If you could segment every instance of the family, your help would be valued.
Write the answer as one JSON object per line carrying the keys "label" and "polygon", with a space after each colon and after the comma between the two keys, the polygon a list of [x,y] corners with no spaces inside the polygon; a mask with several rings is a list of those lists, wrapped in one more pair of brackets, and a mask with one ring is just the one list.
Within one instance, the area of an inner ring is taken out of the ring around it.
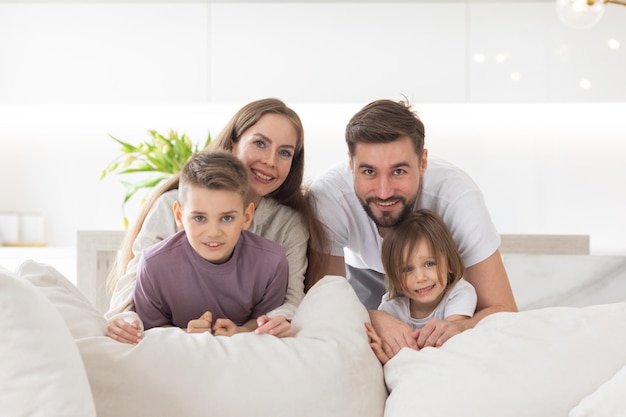
{"label": "family", "polygon": [[[425,127],[411,105],[406,101],[377,100],[360,109],[346,125],[347,160],[324,173],[304,187],[304,130],[298,115],[278,99],[270,98],[251,102],[240,109],[205,150],[194,155],[183,169],[155,192],[126,236],[110,279],[111,298],[106,335],[121,342],[139,344],[144,330],[160,326],[177,326],[190,333],[207,331],[219,336],[252,331],[285,338],[293,335],[290,321],[307,290],[326,275],[346,276],[371,318],[365,326],[374,353],[383,364],[404,348],[438,347],[457,334],[476,325],[482,318],[497,312],[518,310],[499,251],[500,239],[487,210],[481,191],[465,172],[442,160],[429,157],[424,145]],[[143,323],[123,320],[123,312],[135,310]]]}

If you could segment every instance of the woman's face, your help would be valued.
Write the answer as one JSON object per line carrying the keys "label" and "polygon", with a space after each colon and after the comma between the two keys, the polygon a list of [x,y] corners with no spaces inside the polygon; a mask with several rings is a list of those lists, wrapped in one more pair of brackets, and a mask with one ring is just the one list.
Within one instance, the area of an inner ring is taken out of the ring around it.
{"label": "woman's face", "polygon": [[258,122],[243,133],[239,141],[233,145],[232,153],[240,159],[248,170],[249,188],[249,201],[257,205],[262,197],[274,191],[280,187],[288,176],[296,149],[297,139],[297,132],[290,120],[283,115],[268,113],[260,118]]}

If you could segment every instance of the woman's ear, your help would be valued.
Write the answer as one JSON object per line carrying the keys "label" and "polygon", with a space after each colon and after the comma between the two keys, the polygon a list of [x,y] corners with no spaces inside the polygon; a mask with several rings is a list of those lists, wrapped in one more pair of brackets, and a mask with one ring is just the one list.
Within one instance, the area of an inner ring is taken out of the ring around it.
{"label": "woman's ear", "polygon": [[249,203],[247,207],[244,210],[244,217],[243,230],[247,230],[249,227],[253,218],[255,208],[253,203]]}
{"label": "woman's ear", "polygon": [[182,219],[182,207],[179,201],[178,200],[173,203],[173,211],[176,222],[177,225],[180,230],[184,229],[184,225]]}

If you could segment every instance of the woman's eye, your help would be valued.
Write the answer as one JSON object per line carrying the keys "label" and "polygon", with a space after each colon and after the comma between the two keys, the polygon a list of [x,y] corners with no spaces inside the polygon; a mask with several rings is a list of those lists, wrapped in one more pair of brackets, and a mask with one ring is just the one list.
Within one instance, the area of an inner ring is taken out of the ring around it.
{"label": "woman's eye", "polygon": [[279,153],[282,157],[287,158],[291,158],[292,156],[292,155],[291,151],[285,150],[280,150]]}
{"label": "woman's eye", "polygon": [[260,148],[264,148],[265,146],[265,142],[262,140],[258,139],[253,142],[256,146]]}

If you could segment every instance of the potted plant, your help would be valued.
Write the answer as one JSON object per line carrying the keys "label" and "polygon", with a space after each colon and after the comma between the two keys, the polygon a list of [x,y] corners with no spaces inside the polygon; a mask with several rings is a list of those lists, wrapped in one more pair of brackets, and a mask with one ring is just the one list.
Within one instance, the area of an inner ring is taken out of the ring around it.
{"label": "potted plant", "polygon": [[123,220],[124,228],[128,227],[128,220],[125,214],[124,208],[129,199],[141,190],[146,193],[180,171],[191,155],[207,147],[211,141],[210,132],[203,146],[194,145],[186,134],[179,135],[176,131],[170,130],[167,136],[161,134],[155,130],[149,130],[150,139],[143,141],[136,146],[109,135],[111,138],[121,146],[120,153],[100,174],[100,180],[111,174],[123,175],[134,180],[120,180],[126,189],[122,205]]}

